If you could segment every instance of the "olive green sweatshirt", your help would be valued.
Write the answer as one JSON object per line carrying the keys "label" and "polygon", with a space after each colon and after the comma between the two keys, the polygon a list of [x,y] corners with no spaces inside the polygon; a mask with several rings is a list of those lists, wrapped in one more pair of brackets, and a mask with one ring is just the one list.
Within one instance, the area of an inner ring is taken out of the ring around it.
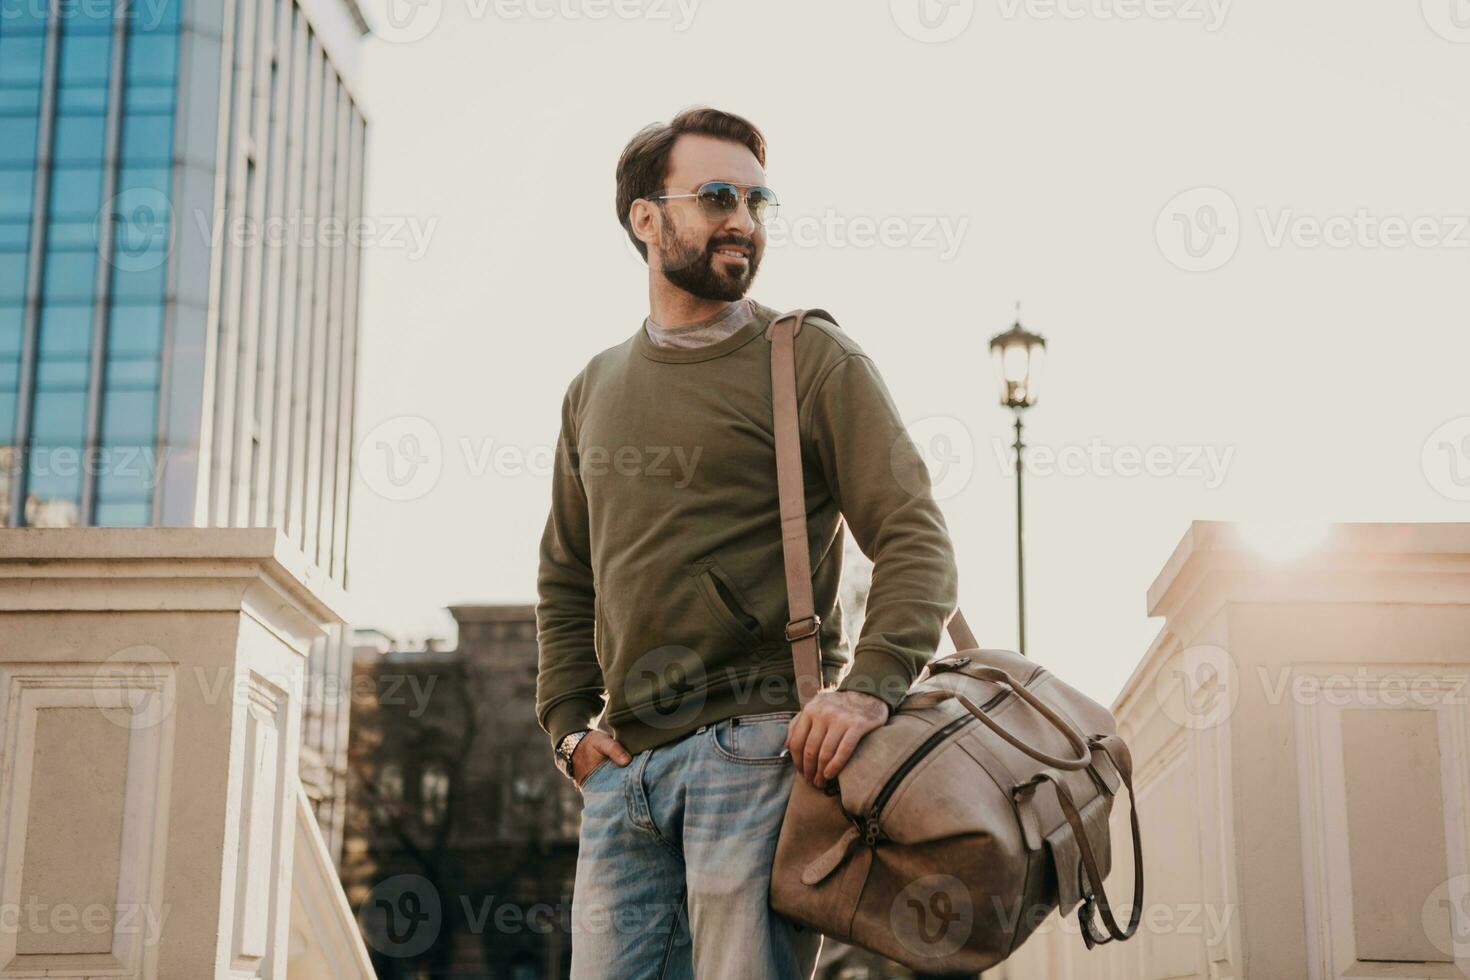
{"label": "olive green sweatshirt", "polygon": [[[540,547],[537,617],[539,656],[536,715],[554,743],[568,732],[596,726],[613,734],[632,753],[664,743],[725,717],[799,708],[790,645],[783,636],[788,614],[777,489],[768,325],[779,312],[753,302],[754,316],[727,338],[700,348],[674,349],[654,345],[643,325],[625,341],[594,356],[565,391],[553,471],[552,501]],[[825,684],[872,693],[895,707],[933,652],[957,603],[957,572],[946,524],[931,494],[928,472],[872,359],[837,325],[812,317],[795,339],[797,397],[814,595]],[[874,562],[862,633],[849,658],[837,597],[842,561],[844,517],[862,551]]]}

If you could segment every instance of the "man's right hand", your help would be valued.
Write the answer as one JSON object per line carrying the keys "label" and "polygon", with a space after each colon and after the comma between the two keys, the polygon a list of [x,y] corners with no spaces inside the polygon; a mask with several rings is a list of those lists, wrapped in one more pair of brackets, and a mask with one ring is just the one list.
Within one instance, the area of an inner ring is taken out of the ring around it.
{"label": "man's right hand", "polygon": [[626,766],[632,761],[632,757],[620,743],[608,734],[594,729],[580,740],[572,754],[572,772],[574,783],[579,787],[590,772],[606,757],[620,766]]}

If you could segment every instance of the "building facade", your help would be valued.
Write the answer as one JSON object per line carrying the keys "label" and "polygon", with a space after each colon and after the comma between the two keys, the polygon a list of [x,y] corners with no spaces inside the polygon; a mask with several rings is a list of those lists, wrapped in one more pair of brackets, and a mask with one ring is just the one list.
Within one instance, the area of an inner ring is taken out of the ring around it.
{"label": "building facade", "polygon": [[[569,918],[581,808],[581,794],[554,766],[547,737],[535,720],[534,704],[537,652],[534,605],[469,605],[450,608],[460,627],[457,649],[397,650],[382,642],[359,642],[356,648],[348,819],[341,878],[380,977],[521,980],[566,977],[570,964]],[[410,919],[394,915],[394,909],[419,909]]]}
{"label": "building facade", "polygon": [[[7,0],[0,22],[0,526],[276,527],[341,586],[347,582],[347,525],[357,359],[359,243],[367,123],[357,93],[357,52],[367,27],[355,0]],[[327,697],[347,684],[350,660],[339,631],[314,651],[309,673],[323,695],[308,704],[301,775],[319,806],[342,796],[347,716],[345,699]],[[330,846],[340,848],[340,812],[320,814]]]}

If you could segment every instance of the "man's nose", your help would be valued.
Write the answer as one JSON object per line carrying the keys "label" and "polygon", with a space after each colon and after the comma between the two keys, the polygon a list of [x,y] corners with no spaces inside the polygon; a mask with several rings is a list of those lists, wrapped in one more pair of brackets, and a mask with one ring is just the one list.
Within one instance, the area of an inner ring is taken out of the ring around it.
{"label": "man's nose", "polygon": [[729,232],[735,232],[747,237],[752,237],[757,224],[750,209],[748,199],[743,199],[727,217],[724,224],[724,229]]}

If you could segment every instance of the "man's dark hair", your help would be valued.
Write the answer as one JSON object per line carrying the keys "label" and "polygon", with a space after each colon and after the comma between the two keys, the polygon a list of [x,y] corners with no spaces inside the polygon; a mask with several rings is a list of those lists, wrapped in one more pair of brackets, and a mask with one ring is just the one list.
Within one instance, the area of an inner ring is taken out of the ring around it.
{"label": "man's dark hair", "polygon": [[628,215],[633,200],[657,195],[666,177],[670,154],[678,137],[685,134],[700,134],[739,143],[747,147],[763,168],[765,164],[765,139],[759,129],[743,117],[704,106],[694,106],[682,110],[668,123],[654,123],[639,131],[626,145],[617,164],[616,179],[616,204],[619,220],[637,250],[647,261],[647,247],[632,231]]}

